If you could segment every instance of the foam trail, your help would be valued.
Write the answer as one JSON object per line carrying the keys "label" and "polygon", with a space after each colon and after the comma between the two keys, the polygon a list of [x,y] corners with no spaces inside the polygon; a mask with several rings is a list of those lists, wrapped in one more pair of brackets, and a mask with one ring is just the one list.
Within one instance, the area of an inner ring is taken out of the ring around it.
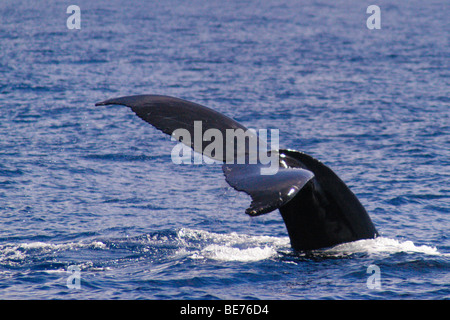
{"label": "foam trail", "polygon": [[[272,258],[278,256],[280,251],[283,251],[289,248],[289,238],[285,237],[281,238],[268,236],[252,236],[234,233],[226,234],[219,234],[200,230],[196,230],[183,228],[179,230],[178,235],[179,240],[183,243],[184,249],[193,249],[188,251],[191,258],[198,259],[209,259],[223,261],[234,261],[249,262],[262,260]],[[425,245],[417,246],[411,241],[401,241],[385,237],[379,237],[375,239],[360,240],[348,243],[341,244],[330,248],[315,250],[309,254],[325,257],[342,257],[357,253],[378,254],[386,253],[391,254],[403,252],[408,253],[419,253],[428,255],[449,256],[449,254],[441,253],[434,247]]]}
{"label": "foam trail", "polygon": [[192,247],[193,244],[198,243],[193,250],[188,250],[190,257],[194,259],[209,259],[221,261],[228,261],[251,262],[265,260],[278,255],[278,249],[289,247],[289,237],[282,238],[267,236],[252,236],[234,233],[226,234],[220,234],[199,230],[183,228],[179,230],[178,235],[179,239],[186,247],[184,248]]}
{"label": "foam trail", "polygon": [[[52,255],[58,252],[75,251],[82,249],[91,250],[115,250],[116,246],[111,246],[106,243],[123,244],[125,250],[146,254],[155,248],[163,247],[165,251],[155,250],[155,254],[174,254],[180,258],[185,257],[193,259],[207,259],[221,261],[254,262],[283,256],[283,252],[291,252],[289,237],[256,236],[234,233],[221,234],[200,230],[183,228],[172,234],[164,232],[133,238],[111,240],[105,243],[99,240],[61,243],[60,244],[41,242],[15,243],[0,245],[0,263],[10,265],[22,264],[32,257],[47,255]],[[450,256],[448,253],[440,253],[435,247],[424,245],[417,246],[411,241],[401,241],[384,237],[379,237],[375,239],[362,240],[338,245],[331,248],[316,250],[308,253],[308,255],[323,257],[343,257],[358,253],[373,254],[392,254],[401,252],[440,256]],[[90,265],[85,266],[92,269]]]}
{"label": "foam trail", "polygon": [[401,241],[384,237],[379,237],[375,239],[360,240],[348,243],[341,244],[322,251],[323,253],[337,256],[342,255],[347,255],[355,253],[366,253],[370,254],[385,253],[397,253],[401,252],[412,253],[420,253],[430,255],[443,255],[434,247],[423,245],[417,246],[411,241]]}
{"label": "foam trail", "polygon": [[205,258],[222,261],[230,261],[251,262],[265,260],[277,255],[277,252],[274,247],[266,246],[263,248],[258,247],[243,249],[226,246],[214,245],[210,245],[201,250],[200,254],[196,256],[198,257],[202,256]]}
{"label": "foam trail", "polygon": [[38,255],[42,255],[46,254],[53,253],[60,251],[75,250],[84,248],[101,249],[105,249],[106,245],[100,241],[94,241],[86,243],[82,242],[75,243],[73,242],[58,244],[37,241],[35,242],[18,243],[10,244],[6,244],[0,245],[0,263],[11,261],[17,262],[24,261],[30,257]]}

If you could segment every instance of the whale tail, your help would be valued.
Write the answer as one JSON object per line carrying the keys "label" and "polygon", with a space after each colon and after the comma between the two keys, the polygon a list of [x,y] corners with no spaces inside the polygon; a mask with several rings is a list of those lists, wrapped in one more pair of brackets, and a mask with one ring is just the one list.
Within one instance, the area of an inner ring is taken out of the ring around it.
{"label": "whale tail", "polygon": [[[187,145],[197,152],[216,160],[224,162],[222,166],[226,181],[235,189],[247,193],[253,200],[246,211],[247,215],[256,216],[279,209],[287,228],[292,247],[296,250],[309,250],[327,247],[341,243],[376,237],[378,234],[363,206],[341,179],[330,169],[319,161],[304,153],[292,150],[270,150],[271,155],[276,155],[277,170],[271,174],[263,174],[268,165],[261,162],[252,163],[238,160],[247,160],[253,157],[254,150],[245,142],[243,148],[236,148],[234,140],[243,138],[256,139],[258,147],[266,143],[238,122],[218,112],[198,104],[173,97],[154,95],[136,95],[116,98],[97,103],[96,105],[124,105],[131,108],[138,116],[158,129]],[[203,136],[211,130],[225,138],[228,130],[234,130],[239,133],[233,139],[233,148],[227,148],[231,141],[227,141],[218,148],[220,152],[206,152],[207,146]],[[194,136],[194,139],[187,139],[185,135]],[[195,138],[198,133],[201,138]]]}
{"label": "whale tail", "polygon": [[[109,105],[123,105],[132,109],[140,118],[167,134],[187,145],[198,153],[205,154],[206,141],[196,144],[194,139],[184,139],[176,134],[181,129],[187,131],[192,137],[196,134],[196,130],[200,130],[201,137],[210,129],[218,130],[225,138],[228,130],[234,130],[240,134],[255,137],[258,141],[258,146],[266,144],[250,130],[236,121],[214,110],[192,102],[173,97],[157,95],[136,95],[116,98],[97,103],[96,106]],[[222,169],[228,184],[237,190],[247,193],[253,199],[250,206],[245,212],[253,217],[276,210],[291,200],[314,175],[311,171],[301,168],[286,167],[277,165],[278,170],[273,174],[261,174],[268,166],[259,162],[252,164],[247,163],[239,164],[239,157],[243,155],[247,160],[251,151],[248,144],[244,144],[244,150],[239,152],[235,146],[232,153],[227,152],[226,148],[228,141],[223,144],[224,151],[206,155],[216,160],[224,162]],[[201,121],[201,128],[195,123]],[[274,153],[278,153],[278,150],[270,150]]]}

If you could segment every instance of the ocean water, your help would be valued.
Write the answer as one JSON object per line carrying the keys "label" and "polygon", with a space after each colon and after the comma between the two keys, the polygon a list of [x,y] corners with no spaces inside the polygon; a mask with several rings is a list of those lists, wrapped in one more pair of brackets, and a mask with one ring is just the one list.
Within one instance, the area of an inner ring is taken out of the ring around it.
{"label": "ocean water", "polygon": [[[36,2],[1,0],[0,11],[0,299],[450,299],[450,188],[449,5],[447,1],[376,1],[205,1],[76,1],[81,11],[80,29],[68,29],[67,1]],[[306,253],[293,253],[279,211],[253,218],[243,214],[251,199],[226,185],[220,165],[175,165],[169,156],[174,144],[168,137],[136,117],[128,108],[117,106],[95,107],[94,103],[117,96],[148,93],[170,95],[200,103],[225,114],[253,129],[279,129],[281,147],[304,151],[326,163],[349,185],[368,211],[381,236],[373,240],[364,240]],[[381,8],[381,29],[368,30],[366,8],[373,3]]]}

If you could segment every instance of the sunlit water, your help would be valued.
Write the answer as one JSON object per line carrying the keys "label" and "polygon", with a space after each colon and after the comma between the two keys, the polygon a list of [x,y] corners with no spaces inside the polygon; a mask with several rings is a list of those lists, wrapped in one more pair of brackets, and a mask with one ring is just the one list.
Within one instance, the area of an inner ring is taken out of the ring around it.
{"label": "sunlit water", "polygon": [[[410,1],[395,5],[379,0],[383,20],[380,31],[366,29],[367,5],[358,1],[317,2],[271,1],[258,2],[220,1],[191,1],[187,4],[174,1],[140,2],[131,6],[126,1],[78,1],[82,16],[81,30],[67,30],[67,4],[49,1],[44,7],[31,1],[4,1],[0,2],[0,191],[0,297],[26,299],[137,299],[450,299],[449,184],[449,95],[448,6],[445,1]],[[278,211],[254,219],[243,214],[251,199],[227,186],[219,165],[175,165],[169,156],[174,144],[169,138],[137,118],[128,108],[118,106],[94,107],[94,103],[111,97],[145,93],[172,95],[207,105],[255,129],[280,129],[280,146],[308,152],[330,166],[355,192],[368,211],[381,237],[298,254],[291,250],[285,227]],[[379,266],[381,286],[373,288],[368,283],[368,266]],[[80,288],[70,288],[68,267],[75,266],[79,269]]]}

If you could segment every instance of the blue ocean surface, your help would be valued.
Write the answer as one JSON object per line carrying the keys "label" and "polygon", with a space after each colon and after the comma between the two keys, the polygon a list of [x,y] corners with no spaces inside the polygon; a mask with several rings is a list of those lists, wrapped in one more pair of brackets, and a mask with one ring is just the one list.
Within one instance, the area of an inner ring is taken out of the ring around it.
{"label": "blue ocean surface", "polygon": [[[450,192],[449,1],[302,1],[198,1],[91,1],[79,0],[73,3],[80,8],[80,29],[70,29],[74,11],[67,13],[68,1],[0,1],[0,299],[450,299]],[[279,211],[252,218],[244,213],[251,199],[227,185],[219,164],[173,164],[170,154],[175,143],[122,106],[93,106],[97,101],[132,94],[157,94],[177,96],[212,108],[254,129],[279,129],[281,147],[303,151],[321,160],[339,175],[364,204],[381,236],[305,253],[293,252]],[[381,29],[368,29],[366,8],[374,3],[380,7]]]}

